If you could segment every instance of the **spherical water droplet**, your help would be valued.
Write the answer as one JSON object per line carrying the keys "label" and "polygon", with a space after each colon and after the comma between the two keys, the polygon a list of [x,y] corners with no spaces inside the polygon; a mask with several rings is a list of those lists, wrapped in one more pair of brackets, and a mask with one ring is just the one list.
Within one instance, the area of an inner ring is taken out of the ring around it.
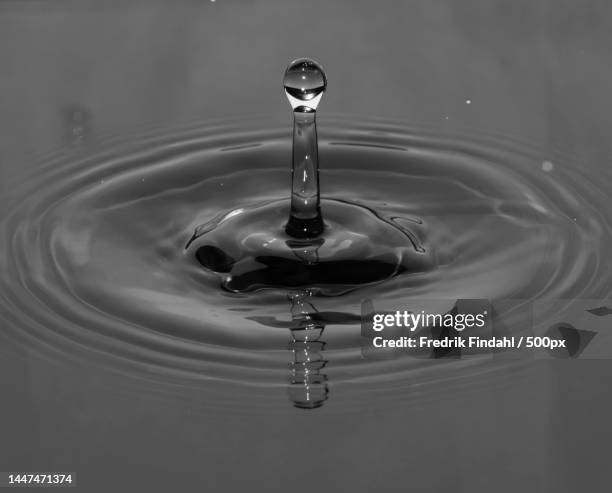
{"label": "spherical water droplet", "polygon": [[321,65],[312,59],[302,58],[290,63],[285,72],[283,83],[286,94],[294,111],[303,112],[310,112],[315,111],[326,88],[327,84],[326,76]]}
{"label": "spherical water droplet", "polygon": [[542,164],[542,167],[543,171],[547,172],[551,172],[554,168],[554,164],[552,162],[548,161],[544,161]]}

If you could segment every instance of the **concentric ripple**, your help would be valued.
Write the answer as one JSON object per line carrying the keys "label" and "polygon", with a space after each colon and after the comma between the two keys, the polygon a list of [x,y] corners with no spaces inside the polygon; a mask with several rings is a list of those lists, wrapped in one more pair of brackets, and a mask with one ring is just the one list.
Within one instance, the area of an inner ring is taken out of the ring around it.
{"label": "concentric ripple", "polygon": [[[241,295],[221,290],[219,277],[195,264],[184,248],[197,226],[231,211],[288,197],[291,145],[289,130],[219,123],[148,135],[85,155],[68,154],[39,167],[40,172],[13,195],[19,197],[1,219],[1,312],[11,323],[14,338],[69,354],[79,351],[108,365],[180,379],[210,379],[253,386],[278,386],[286,384],[291,358],[291,308],[284,290],[265,290]],[[417,222],[425,232],[436,267],[336,297],[311,298],[316,311],[329,314],[323,335],[325,374],[331,385],[345,383],[394,388],[405,379],[434,380],[456,377],[456,368],[475,365],[474,361],[451,361],[432,366],[408,357],[390,361],[362,361],[359,324],[360,300],[370,298],[403,308],[413,300],[452,300],[462,298],[520,299],[585,297],[600,298],[610,295],[610,265],[602,260],[612,244],[609,181],[584,176],[578,163],[554,156],[554,169],[541,164],[551,158],[536,149],[500,138],[467,132],[449,135],[437,128],[376,121],[353,124],[344,119],[321,120],[320,135],[322,197],[357,204],[395,218]]]}

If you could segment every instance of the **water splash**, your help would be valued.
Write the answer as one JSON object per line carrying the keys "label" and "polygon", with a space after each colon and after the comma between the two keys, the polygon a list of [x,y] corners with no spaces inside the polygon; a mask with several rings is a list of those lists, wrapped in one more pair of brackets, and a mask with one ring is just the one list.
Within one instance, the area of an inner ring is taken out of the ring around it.
{"label": "water splash", "polygon": [[[274,211],[276,234],[266,238],[236,234],[245,223],[235,223],[227,230],[244,245],[290,241],[287,257],[304,266],[326,260],[327,232],[320,248],[303,248],[283,230],[291,207],[287,198],[287,167],[292,147],[285,128],[259,120],[251,122],[212,122],[125,138],[86,154],[68,151],[37,167],[37,173],[11,192],[13,199],[0,220],[0,312],[5,334],[31,350],[58,357],[75,358],[149,378],[201,383],[219,392],[213,402],[248,399],[251,405],[266,406],[264,396],[283,395],[302,347],[287,345],[294,317],[288,315],[287,286],[247,293],[217,289],[224,274],[204,269],[194,259],[196,240],[188,251],[182,248],[197,227],[213,220],[229,226],[257,203]],[[326,405],[330,410],[339,401],[365,402],[371,398],[394,400],[398,390],[416,383],[421,392],[428,388],[465,388],[504,366],[472,360],[445,360],[433,366],[421,358],[363,362],[359,332],[360,302],[365,297],[390,306],[411,306],[411,300],[476,298],[533,300],[537,298],[610,298],[612,268],[606,260],[612,240],[612,214],[608,206],[610,182],[605,175],[593,183],[570,158],[496,136],[395,122],[328,117],[321,125],[319,145],[325,187],[334,190],[334,200],[321,200],[331,235],[342,207],[362,211],[360,218],[373,219],[372,211],[407,228],[419,243],[436,245],[435,268],[402,273],[330,299],[313,290],[311,324],[325,326],[325,349],[310,357],[330,362],[321,369],[331,396]],[[429,257],[412,247],[399,250],[421,260]],[[544,159],[555,163],[555,173],[542,173]],[[295,389],[304,389],[298,360]],[[361,219],[343,230],[360,231]],[[402,232],[401,245],[413,244]],[[260,263],[257,268],[264,272],[270,267]]]}
{"label": "water splash", "polygon": [[[221,287],[232,292],[244,292],[267,288],[316,289],[325,295],[342,294],[352,289],[385,281],[399,274],[413,274],[434,268],[433,256],[422,244],[423,222],[419,220],[402,222],[402,218],[389,215],[382,209],[363,205],[349,200],[329,199],[322,201],[320,197],[318,143],[315,111],[327,86],[327,78],[321,66],[315,61],[303,58],[291,62],[284,75],[284,88],[293,110],[293,131],[290,203],[287,216],[285,201],[270,201],[228,211],[197,227],[186,247],[204,268],[222,275]],[[285,224],[278,224],[284,216],[289,218]]]}

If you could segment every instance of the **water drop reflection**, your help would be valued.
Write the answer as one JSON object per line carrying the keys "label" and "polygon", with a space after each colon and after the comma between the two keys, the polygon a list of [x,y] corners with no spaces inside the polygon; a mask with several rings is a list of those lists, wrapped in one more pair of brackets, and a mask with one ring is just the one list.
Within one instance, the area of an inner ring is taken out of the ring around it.
{"label": "water drop reflection", "polygon": [[64,137],[64,141],[67,146],[76,147],[80,147],[89,143],[93,140],[92,117],[90,110],[79,104],[73,104],[65,107],[61,110],[63,125]]}
{"label": "water drop reflection", "polygon": [[288,390],[290,398],[296,407],[304,409],[312,409],[322,406],[328,397],[329,391],[327,381],[327,375],[322,372],[328,361],[322,355],[326,343],[320,339],[326,326],[316,317],[317,310],[310,301],[310,296],[308,292],[299,292],[290,295],[292,324],[291,329],[292,340],[289,347],[293,354],[293,360],[290,364],[291,372]]}
{"label": "water drop reflection", "polygon": [[288,389],[289,397],[295,407],[303,409],[314,409],[322,406],[329,396],[329,379],[324,370],[329,360],[323,355],[326,343],[322,338],[327,324],[342,325],[360,325],[361,317],[357,314],[341,312],[319,311],[314,304],[314,297],[318,293],[308,290],[290,291],[287,296],[290,303],[290,311],[291,319],[287,321],[267,316],[255,316],[246,318],[269,327],[289,329],[292,337],[288,347],[292,354],[292,359],[289,364],[290,372]]}

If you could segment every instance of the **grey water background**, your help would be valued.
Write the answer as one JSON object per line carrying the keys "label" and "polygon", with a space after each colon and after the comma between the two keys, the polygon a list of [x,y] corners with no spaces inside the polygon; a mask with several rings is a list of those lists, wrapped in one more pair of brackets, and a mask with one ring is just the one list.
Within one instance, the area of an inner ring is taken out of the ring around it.
{"label": "grey water background", "polygon": [[[450,128],[478,127],[534,142],[579,159],[590,178],[610,174],[612,116],[609,89],[612,78],[610,57],[612,9],[606,2],[585,1],[251,2],[210,2],[129,2],[45,1],[0,2],[0,94],[0,207],[14,199],[13,186],[34,170],[39,156],[62,146],[85,146],[104,135],[118,135],[144,126],[237,115],[261,115],[290,124],[289,110],[280,86],[281,73],[289,59],[311,55],[325,66],[330,80],[320,113],[345,113],[443,122]],[[607,446],[611,430],[610,361],[535,361],[526,371],[497,376],[496,385],[425,396],[416,389],[399,392],[392,404],[373,393],[370,400],[343,399],[350,390],[338,387],[325,407],[309,413],[290,407],[283,388],[261,388],[269,407],[252,406],[237,393],[233,405],[212,403],[208,386],[164,384],[61,358],[13,342],[0,330],[0,470],[76,470],[81,491],[234,491],[240,488],[251,491],[491,491],[607,491]]]}

